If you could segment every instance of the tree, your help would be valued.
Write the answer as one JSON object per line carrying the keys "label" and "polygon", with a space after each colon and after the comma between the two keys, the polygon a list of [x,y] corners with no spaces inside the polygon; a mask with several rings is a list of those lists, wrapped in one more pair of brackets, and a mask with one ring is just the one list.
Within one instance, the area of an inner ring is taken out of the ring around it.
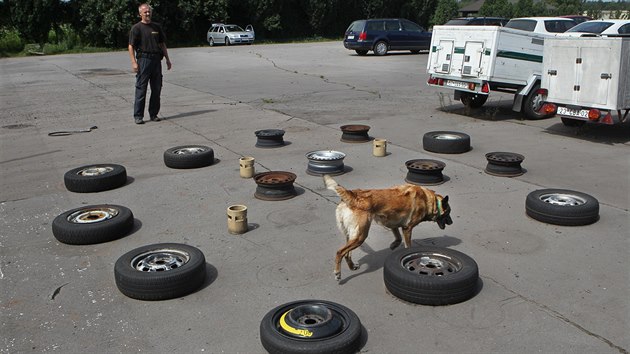
{"label": "tree", "polygon": [[441,25],[445,23],[452,18],[456,17],[458,14],[458,4],[456,0],[439,0],[437,6],[433,15],[431,18],[431,25]]}
{"label": "tree", "polygon": [[492,16],[509,18],[513,17],[511,12],[513,12],[511,3],[508,2],[508,0],[486,0],[479,10],[479,14],[483,16]]}
{"label": "tree", "polygon": [[32,41],[39,44],[42,49],[48,38],[48,34],[51,29],[58,27],[61,13],[60,0],[7,0],[7,5],[11,15],[11,23],[25,40]]}
{"label": "tree", "polygon": [[538,0],[535,4],[533,0],[519,0],[513,7],[513,17],[522,17],[539,16],[543,16],[547,15],[548,11],[547,11],[543,2]]}
{"label": "tree", "polygon": [[581,0],[552,0],[552,4],[555,10],[553,11],[555,15],[563,15],[578,14],[582,13],[583,4]]}

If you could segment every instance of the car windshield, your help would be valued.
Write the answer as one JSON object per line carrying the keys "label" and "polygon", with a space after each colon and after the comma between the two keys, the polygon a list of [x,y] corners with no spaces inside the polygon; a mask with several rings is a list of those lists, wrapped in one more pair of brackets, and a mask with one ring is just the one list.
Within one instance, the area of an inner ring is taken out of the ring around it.
{"label": "car windshield", "polygon": [[467,25],[469,21],[470,20],[464,19],[453,19],[446,22],[445,25]]}
{"label": "car windshield", "polygon": [[534,20],[510,20],[506,25],[505,27],[510,28],[533,32],[535,29],[536,25],[536,21]]}
{"label": "car windshield", "polygon": [[226,25],[225,28],[226,32],[242,32],[244,31],[240,26],[234,25]]}
{"label": "car windshield", "polygon": [[358,32],[362,31],[365,25],[365,21],[354,21],[356,22],[352,22],[346,31],[347,32]]}
{"label": "car windshield", "polygon": [[597,34],[601,33],[608,28],[613,25],[613,23],[607,22],[603,22],[585,22],[578,25],[568,30],[567,32],[571,32],[590,33]]}

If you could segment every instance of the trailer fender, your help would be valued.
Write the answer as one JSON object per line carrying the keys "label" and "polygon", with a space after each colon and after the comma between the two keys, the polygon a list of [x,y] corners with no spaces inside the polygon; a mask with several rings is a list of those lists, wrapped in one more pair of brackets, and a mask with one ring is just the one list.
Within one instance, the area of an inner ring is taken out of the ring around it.
{"label": "trailer fender", "polygon": [[528,80],[527,84],[519,91],[515,94],[514,99],[512,110],[517,112],[521,112],[522,108],[523,101],[527,96],[531,90],[535,85],[541,81],[541,75],[532,75]]}

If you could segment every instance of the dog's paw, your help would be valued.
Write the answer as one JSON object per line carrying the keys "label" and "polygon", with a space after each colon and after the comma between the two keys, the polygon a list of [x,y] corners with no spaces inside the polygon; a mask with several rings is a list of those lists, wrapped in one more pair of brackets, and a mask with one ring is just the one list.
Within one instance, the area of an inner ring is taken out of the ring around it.
{"label": "dog's paw", "polygon": [[389,248],[392,250],[394,250],[398,247],[400,246],[401,242],[402,241],[395,241],[391,243]]}
{"label": "dog's paw", "polygon": [[334,275],[335,275],[335,279],[338,281],[342,280],[341,279],[341,273],[339,272],[335,272]]}
{"label": "dog's paw", "polygon": [[353,263],[351,267],[349,268],[353,271],[358,270],[360,267],[360,265],[356,263]]}

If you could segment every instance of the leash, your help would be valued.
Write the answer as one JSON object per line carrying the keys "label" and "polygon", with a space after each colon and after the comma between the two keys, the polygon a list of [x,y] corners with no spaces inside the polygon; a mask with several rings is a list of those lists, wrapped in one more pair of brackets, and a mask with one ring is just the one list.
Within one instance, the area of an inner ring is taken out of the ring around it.
{"label": "leash", "polygon": [[91,132],[91,130],[96,129],[97,129],[97,126],[93,126],[91,127],[86,129],[78,130],[64,131],[60,131],[48,133],[48,136],[65,136],[70,135],[76,133],[80,133]]}

